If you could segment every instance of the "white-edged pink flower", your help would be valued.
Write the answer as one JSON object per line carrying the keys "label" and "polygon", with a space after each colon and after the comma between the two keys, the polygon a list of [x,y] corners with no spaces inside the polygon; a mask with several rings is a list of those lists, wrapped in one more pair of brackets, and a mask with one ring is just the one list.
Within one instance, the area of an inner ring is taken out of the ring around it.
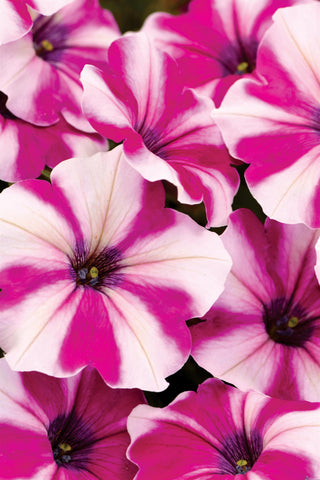
{"label": "white-edged pink flower", "polygon": [[9,369],[5,359],[0,359],[0,467],[2,480],[24,479],[37,480],[132,480],[137,470],[136,466],[126,459],[126,450],[130,441],[126,426],[128,415],[134,407],[145,402],[142,392],[134,389],[112,389],[105,384],[96,370],[88,367],[77,375],[66,379],[58,379],[36,372],[17,373]]}
{"label": "white-edged pink flower", "polygon": [[232,200],[239,184],[237,172],[230,166],[231,160],[217,127],[213,122],[210,114],[214,105],[210,99],[196,94],[192,90],[184,89],[183,79],[174,60],[165,53],[155,48],[144,33],[129,34],[113,42],[108,51],[108,62],[102,70],[92,66],[86,66],[82,72],[81,77],[84,86],[83,109],[92,126],[101,134],[116,142],[124,141],[124,154],[128,162],[148,181],[167,180],[176,186],[178,191],[178,200],[184,203],[193,204],[204,201],[209,226],[225,225],[231,209]]}
{"label": "white-edged pink flower", "polygon": [[37,11],[44,15],[50,15],[75,0],[1,0],[0,31],[0,45],[16,40],[26,34],[32,28],[32,20],[28,6],[32,7]]}
{"label": "white-edged pink flower", "polygon": [[257,50],[260,42],[265,32],[272,22],[272,15],[278,8],[310,2],[309,0],[193,0],[190,4],[187,13],[176,16],[165,13],[155,13],[149,16],[142,28],[154,41],[156,45],[176,59],[181,70],[185,84],[199,92],[211,96],[218,107],[230,86],[242,76],[250,77],[255,70]]}
{"label": "white-edged pink flower", "polygon": [[161,182],[148,183],[123,159],[122,147],[92,157],[71,159],[59,164],[51,173],[52,186],[46,181],[34,180],[19,182],[3,191],[0,198],[0,253],[1,287],[0,344],[11,367],[18,370],[36,370],[57,376],[70,376],[89,364],[97,368],[108,384],[120,387],[138,387],[148,390],[160,390],[168,386],[164,378],[178,370],[187,359],[191,349],[191,337],[185,321],[194,316],[203,315],[222,291],[225,279],[230,269],[230,258],[217,235],[199,226],[187,216],[164,207],[164,192]]}
{"label": "white-edged pink flower", "polygon": [[0,72],[0,179],[12,182],[38,176],[45,165],[52,166],[69,157],[90,155],[107,148],[107,142],[92,129],[82,112],[81,105],[82,88],[79,77],[83,66],[88,62],[99,65],[104,63],[108,46],[120,33],[112,14],[100,7],[98,0],[76,0],[53,15],[44,16],[34,12],[34,21],[31,31],[18,40],[0,46],[0,62],[3,67]]}
{"label": "white-edged pink flower", "polygon": [[239,209],[230,216],[230,223],[221,238],[234,263],[226,282],[225,290],[200,323],[191,327],[193,345],[192,354],[198,363],[214,375],[235,385],[243,390],[254,389],[275,397],[296,400],[320,401],[320,288],[314,272],[314,267],[316,260],[315,243],[319,237],[319,231],[310,229],[303,224],[289,225],[267,219],[264,226],[250,210]]}
{"label": "white-edged pink flower", "polygon": [[134,479],[139,480],[215,480],[239,479],[254,480],[301,480],[318,478],[320,474],[320,464],[318,446],[320,439],[320,403],[286,401],[271,398],[253,391],[246,393],[224,384],[219,379],[209,379],[200,386],[197,392],[183,392],[169,406],[162,408],[156,408],[141,404],[133,410],[128,419],[128,429],[131,439],[128,457],[140,467]]}
{"label": "white-edged pink flower", "polygon": [[319,168],[320,148],[319,144],[320,134],[320,68],[319,55],[320,49],[319,38],[320,2],[312,2],[308,4],[278,10],[274,16],[274,22],[265,35],[259,48],[257,60],[257,71],[261,80],[241,79],[230,88],[220,108],[214,112],[214,117],[222,131],[223,136],[232,155],[250,164],[245,175],[249,188],[268,216],[277,220],[288,223],[305,223],[312,227],[320,227],[319,201],[320,195]]}
{"label": "white-edged pink flower", "polygon": [[21,119],[38,126],[47,126],[58,122],[61,113],[67,122],[76,128],[89,132],[93,131],[82,114],[81,105],[82,88],[79,78],[83,66],[88,63],[100,66],[104,63],[108,46],[116,38],[121,34],[111,13],[101,8],[98,0],[76,0],[60,10],[55,14],[49,16],[35,15],[32,28],[30,32],[15,42],[11,42],[0,47],[0,60],[3,67],[0,72],[0,90],[8,97],[6,107],[12,114]]}

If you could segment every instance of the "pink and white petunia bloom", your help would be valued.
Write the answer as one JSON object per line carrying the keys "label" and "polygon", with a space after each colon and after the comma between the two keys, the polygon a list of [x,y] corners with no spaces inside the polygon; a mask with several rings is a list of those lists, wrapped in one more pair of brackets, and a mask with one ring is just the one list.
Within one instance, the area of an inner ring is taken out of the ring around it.
{"label": "pink and white petunia bloom", "polygon": [[97,368],[107,383],[113,386],[129,388],[136,387],[148,390],[163,390],[167,385],[165,378],[179,369],[186,362],[191,350],[191,336],[185,321],[189,318],[204,314],[223,290],[225,280],[231,266],[231,260],[217,235],[198,225],[187,216],[164,207],[164,191],[161,182],[151,183],[145,181],[125,160],[120,146],[112,151],[85,158],[74,158],[61,163],[51,173],[52,186],[47,181],[35,180],[19,182],[3,191],[0,198],[0,253],[1,287],[0,344],[11,367],[16,370],[35,370],[59,377],[73,375],[89,364]]}
{"label": "pink and white petunia bloom", "polygon": [[181,15],[176,16],[165,13],[155,13],[149,16],[142,28],[154,41],[157,46],[167,52],[177,60],[186,85],[195,89],[200,93],[208,95],[219,105],[229,87],[242,76],[252,77],[255,71],[257,50],[260,42],[265,32],[272,22],[272,15],[278,8],[311,2],[308,0],[193,0],[189,6],[188,12]]}
{"label": "pink and white petunia bloom", "polygon": [[0,31],[0,45],[16,40],[26,34],[32,28],[32,18],[28,9],[28,5],[44,15],[50,15],[75,0],[1,0]]}
{"label": "pink and white petunia bloom", "polygon": [[10,182],[38,176],[45,164],[52,166],[67,158],[80,155],[90,155],[102,150],[107,150],[107,142],[92,129],[81,110],[82,87],[79,78],[80,73],[86,62],[101,65],[105,60],[108,45],[121,34],[110,12],[102,9],[97,0],[76,0],[52,16],[44,16],[35,13],[33,27],[28,34],[16,41],[0,46],[0,62],[4,67],[0,73],[0,146],[4,146],[0,154],[0,178]]}
{"label": "pink and white petunia bloom", "polygon": [[183,392],[166,408],[156,408],[145,405],[137,406],[129,415],[128,426],[131,442],[127,456],[140,467],[133,480],[222,480],[240,479],[253,480],[303,480],[320,478],[320,464],[318,447],[320,440],[320,404],[301,401],[287,401],[271,398],[253,391],[245,393],[216,379],[209,379],[200,386],[197,392]]}
{"label": "pink and white petunia bloom", "polygon": [[61,117],[59,123],[46,127],[39,127],[19,119],[14,116],[6,107],[6,96],[0,92],[0,179],[10,182],[31,178],[35,178],[39,176],[46,165],[52,168],[62,161],[73,156],[88,155],[92,155],[99,151],[108,150],[108,144],[100,135],[93,133],[85,133],[76,129],[70,125]]}
{"label": "pink and white petunia bloom", "polygon": [[49,16],[35,14],[31,31],[17,41],[0,46],[0,60],[3,67],[0,72],[0,89],[8,98],[6,105],[7,109],[18,118],[38,126],[48,126],[58,122],[62,113],[66,121],[74,127],[87,132],[93,132],[92,128],[82,114],[81,105],[82,88],[79,78],[83,66],[88,63],[100,66],[105,62],[107,49],[110,43],[121,34],[111,13],[101,8],[98,0],[76,0],[54,14]]}
{"label": "pink and white petunia bloom", "polygon": [[223,136],[232,155],[250,164],[245,176],[250,190],[269,217],[288,223],[305,223],[312,227],[320,227],[320,211],[318,207],[320,199],[320,177],[318,168],[320,156],[320,109],[319,105],[320,91],[320,65],[319,58],[320,44],[319,40],[320,2],[313,2],[309,4],[281,9],[274,16],[274,23],[265,35],[259,48],[257,60],[257,71],[260,76],[260,81],[249,79],[240,80],[230,88],[220,108],[214,112],[214,117],[222,131]]}
{"label": "pink and white petunia bloom", "polygon": [[183,203],[194,204],[204,201],[209,226],[225,225],[231,209],[232,200],[239,184],[237,172],[230,164],[231,160],[218,129],[209,114],[215,106],[209,98],[199,96],[191,90],[184,88],[183,80],[176,64],[173,59],[153,45],[144,33],[129,34],[113,42],[108,51],[108,62],[102,70],[92,66],[86,66],[81,75],[84,88],[83,109],[92,126],[101,134],[116,142],[124,141],[124,154],[128,162],[148,181],[167,180],[176,186],[178,191],[178,200]]}
{"label": "pink and white petunia bloom", "polygon": [[105,384],[96,370],[88,367],[77,375],[66,379],[58,379],[36,372],[17,373],[9,369],[5,359],[0,359],[0,458],[1,480],[21,479],[41,480],[132,480],[138,468],[126,458],[126,450],[130,442],[126,426],[128,416],[134,407],[146,402],[140,390],[112,389]]}
{"label": "pink and white petunia bloom", "polygon": [[232,258],[233,266],[226,282],[225,290],[200,323],[191,327],[193,345],[192,354],[198,363],[214,375],[235,385],[243,390],[254,389],[275,397],[296,400],[320,401],[320,289],[314,270],[316,259],[315,244],[319,237],[319,231],[310,229],[303,224],[289,225],[267,219],[264,226],[250,210],[239,209],[230,216],[230,222],[222,237],[222,241]]}

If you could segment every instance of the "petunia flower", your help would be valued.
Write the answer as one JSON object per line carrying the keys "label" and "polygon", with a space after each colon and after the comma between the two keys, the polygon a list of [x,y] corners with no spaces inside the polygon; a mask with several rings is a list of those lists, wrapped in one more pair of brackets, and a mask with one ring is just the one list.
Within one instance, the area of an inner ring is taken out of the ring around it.
{"label": "petunia flower", "polygon": [[229,87],[241,77],[251,77],[255,70],[257,50],[262,37],[272,22],[272,15],[278,8],[311,2],[308,0],[261,0],[257,1],[249,0],[193,0],[189,6],[188,12],[181,15],[176,16],[165,13],[154,13],[148,17],[142,28],[158,47],[164,50],[176,59],[180,68],[186,85],[195,89],[200,93],[209,95],[218,107]]}
{"label": "petunia flower", "polygon": [[49,15],[53,14],[63,7],[75,0],[1,0],[0,31],[0,45],[16,40],[26,34],[32,28],[32,20],[28,6],[32,7],[37,11],[44,15]]}
{"label": "petunia flower", "polygon": [[253,389],[284,399],[320,401],[320,288],[314,272],[314,267],[316,260],[315,243],[319,237],[319,231],[310,229],[303,224],[289,225],[267,219],[264,226],[249,210],[239,209],[230,216],[230,223],[221,238],[233,261],[233,266],[226,282],[225,290],[200,323],[191,327],[193,346],[192,354],[198,363],[214,375],[235,385],[244,390]]}
{"label": "petunia flower", "polygon": [[198,392],[183,392],[169,406],[162,408],[156,408],[145,405],[138,406],[129,415],[128,426],[131,442],[128,452],[129,458],[139,466],[139,470],[133,480],[187,480],[191,479],[204,480],[228,480],[234,479],[261,480],[301,480],[318,478],[320,473],[320,464],[318,446],[320,439],[320,403],[286,401],[271,398],[253,391],[245,393],[223,383],[217,379],[209,379],[199,387]]}
{"label": "petunia flower", "polygon": [[20,39],[0,47],[0,56],[1,64],[5,66],[0,73],[0,89],[8,98],[6,106],[9,111],[19,118],[39,126],[47,126],[59,122],[60,112],[67,122],[79,129],[92,132],[92,129],[82,114],[81,105],[82,89],[79,76],[84,65],[89,62],[99,66],[104,63],[108,45],[121,34],[112,15],[109,11],[101,8],[98,0],[76,0],[51,16],[35,15],[31,31]]}
{"label": "petunia flower", "polygon": [[203,315],[222,291],[225,279],[230,269],[230,258],[217,235],[199,226],[187,216],[164,207],[164,192],[161,182],[153,184],[146,182],[123,158],[121,146],[111,151],[86,158],[71,159],[61,163],[51,172],[52,184],[38,180],[22,181],[4,190],[0,197],[0,289],[1,310],[0,321],[0,344],[11,367],[20,370],[36,370],[59,377],[73,375],[89,364],[97,368],[109,385],[128,388],[139,387],[148,390],[162,390],[168,385],[164,378],[178,370],[188,358],[191,347],[191,337],[185,321],[194,316]]}
{"label": "petunia flower", "polygon": [[138,468],[126,459],[126,450],[130,441],[126,426],[128,415],[135,406],[145,402],[143,394],[139,390],[112,389],[105,384],[95,369],[88,367],[77,375],[66,379],[57,379],[37,372],[17,373],[9,369],[5,359],[0,359],[0,467],[2,480],[24,479],[35,480],[132,480]]}
{"label": "petunia flower", "polygon": [[73,156],[87,155],[91,155],[99,151],[108,150],[108,145],[104,138],[97,134],[93,133],[85,133],[76,129],[70,125],[61,117],[58,123],[47,127],[39,127],[19,119],[12,114],[6,107],[6,103],[7,97],[0,91],[0,179],[7,181],[12,182],[29,178],[35,178],[39,176],[45,165],[52,168],[62,161]]}
{"label": "petunia flower", "polygon": [[312,227],[320,227],[319,200],[319,171],[318,167],[320,155],[319,138],[320,124],[319,107],[320,85],[319,42],[320,2],[312,2],[307,5],[296,6],[278,10],[274,16],[274,22],[262,40],[257,59],[257,70],[261,80],[242,79],[230,88],[220,108],[213,113],[214,117],[222,131],[223,136],[232,155],[250,164],[246,172],[246,178],[249,188],[268,216],[277,220],[288,223],[305,223]]}
{"label": "petunia flower", "polygon": [[[0,46],[0,62],[3,67],[0,72],[0,136],[7,146],[0,153],[0,179],[14,181],[38,176],[45,164],[55,164],[72,156],[92,154],[98,151],[107,149],[105,141],[96,134],[83,115],[81,107],[82,88],[79,77],[83,66],[89,62],[98,65],[104,64],[108,45],[121,34],[112,14],[100,7],[98,0],[76,0],[55,14],[46,16],[33,12],[34,22],[30,32],[18,40]],[[80,131],[92,134],[89,136],[80,138]],[[50,154],[54,149],[54,157],[53,161]]]}
{"label": "petunia flower", "polygon": [[124,153],[127,160],[148,181],[167,180],[176,186],[178,191],[178,200],[184,203],[193,204],[204,201],[209,226],[225,225],[231,209],[231,204],[239,184],[237,172],[230,166],[231,161],[220,134],[210,115],[214,105],[210,99],[196,95],[192,90],[185,90],[182,78],[175,62],[165,53],[155,48],[144,33],[139,33],[127,35],[113,42],[108,51],[108,62],[102,70],[92,66],[86,66],[82,72],[81,77],[84,86],[83,109],[92,126],[102,135],[116,142],[124,141]]}

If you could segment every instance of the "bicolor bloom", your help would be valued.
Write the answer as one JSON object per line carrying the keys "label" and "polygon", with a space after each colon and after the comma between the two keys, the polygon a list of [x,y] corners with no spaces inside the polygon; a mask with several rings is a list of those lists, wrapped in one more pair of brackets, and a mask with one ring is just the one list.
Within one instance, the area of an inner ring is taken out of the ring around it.
{"label": "bicolor bloom", "polygon": [[4,190],[0,198],[0,253],[1,287],[0,344],[11,367],[18,370],[36,370],[59,377],[73,375],[88,364],[97,368],[108,384],[120,387],[138,387],[148,390],[162,390],[168,385],[164,378],[178,370],[188,358],[191,348],[191,337],[185,321],[196,315],[203,315],[222,291],[231,263],[230,258],[217,235],[199,226],[187,216],[164,207],[164,192],[161,182],[148,183],[124,160],[120,146],[114,150],[88,158],[71,159],[61,163],[51,172],[52,184],[39,180],[21,181]]}
{"label": "bicolor bloom", "polygon": [[148,181],[166,180],[177,186],[179,202],[194,204],[204,201],[209,226],[225,225],[231,209],[232,200],[239,184],[237,172],[230,165],[231,160],[218,129],[212,120],[210,113],[214,105],[210,99],[196,95],[192,90],[185,90],[182,78],[174,60],[165,53],[155,48],[143,32],[125,36],[113,42],[108,51],[108,62],[102,71],[93,66],[86,66],[81,75],[84,88],[83,109],[92,126],[102,135],[116,142],[124,141],[124,153],[127,160]]}
{"label": "bicolor bloom", "polygon": [[257,50],[260,42],[265,32],[272,22],[272,14],[279,8],[309,2],[311,0],[261,0],[257,2],[250,0],[194,0],[190,3],[188,12],[179,16],[175,16],[164,13],[155,13],[149,16],[142,28],[155,42],[158,47],[166,51],[177,60],[186,85],[195,89],[200,93],[208,95],[219,105],[229,87],[242,76],[251,77],[255,70]]}
{"label": "bicolor bloom", "polygon": [[320,211],[318,207],[320,196],[319,168],[320,148],[319,144],[320,132],[320,109],[319,105],[320,87],[319,38],[320,2],[311,2],[310,4],[281,9],[274,15],[274,22],[262,40],[257,56],[257,70],[261,80],[242,79],[230,88],[220,108],[214,112],[214,117],[222,131],[223,136],[232,155],[250,164],[246,172],[246,180],[251,191],[269,217],[288,223],[305,223],[312,227],[320,227]]}
{"label": "bicolor bloom", "polygon": [[31,178],[35,178],[39,176],[45,165],[52,168],[63,160],[74,156],[87,155],[91,155],[99,151],[108,150],[108,144],[101,136],[95,133],[85,133],[76,129],[70,125],[61,117],[58,123],[47,127],[40,127],[24,121],[14,116],[6,107],[7,96],[0,92],[0,179],[10,182]]}
{"label": "bicolor bloom", "polygon": [[204,480],[242,478],[250,480],[284,480],[318,478],[320,473],[320,464],[318,446],[320,439],[320,403],[292,402],[271,398],[253,391],[245,393],[216,379],[209,379],[200,386],[197,392],[183,392],[166,408],[156,408],[145,405],[138,406],[129,415],[128,426],[131,442],[127,456],[140,467],[134,480],[184,480],[191,479]]}
{"label": "bicolor bloom", "polygon": [[214,375],[235,385],[244,390],[254,389],[272,396],[286,399],[320,401],[320,288],[314,272],[314,266],[316,261],[315,244],[319,236],[319,231],[310,229],[303,224],[289,225],[267,219],[264,227],[250,210],[239,209],[230,216],[230,222],[222,237],[223,242],[234,262],[223,293],[201,322],[191,327],[193,346],[192,354],[198,363]]}
{"label": "bicolor bloom", "polygon": [[[0,139],[7,146],[0,151],[0,179],[14,181],[39,176],[45,162],[50,166],[72,156],[92,154],[100,150],[106,150],[106,142],[96,134],[83,115],[81,107],[82,88],[79,77],[83,66],[89,62],[99,66],[104,63],[108,45],[119,36],[120,32],[111,13],[101,8],[97,0],[76,0],[55,14],[47,16],[34,13],[34,21],[31,31],[17,41],[0,46],[0,62],[3,67],[0,72]],[[94,135],[80,138],[80,131]],[[55,159],[51,158],[53,151]]]}
{"label": "bicolor bloom", "polygon": [[0,45],[16,40],[26,34],[32,28],[32,20],[28,6],[29,6],[44,15],[51,15],[74,0],[1,0],[0,31]]}
{"label": "bicolor bloom", "polygon": [[31,31],[20,39],[0,47],[0,57],[1,63],[4,67],[0,73],[0,90],[8,97],[6,105],[7,109],[17,117],[38,126],[47,126],[58,122],[61,113],[68,123],[81,130],[92,132],[92,129],[82,114],[81,105],[82,88],[79,78],[80,73],[84,65],[89,62],[99,66],[104,63],[108,45],[121,34],[111,13],[101,8],[98,0],[76,0],[53,15],[45,16],[39,14],[35,15]]}
{"label": "bicolor bloom", "polygon": [[77,375],[66,379],[58,379],[35,372],[17,373],[8,368],[5,359],[0,359],[0,457],[1,479],[58,480],[132,480],[137,470],[136,466],[126,459],[126,450],[130,442],[126,426],[128,415],[134,407],[145,402],[143,394],[138,390],[112,389],[105,384],[96,370],[88,367]]}

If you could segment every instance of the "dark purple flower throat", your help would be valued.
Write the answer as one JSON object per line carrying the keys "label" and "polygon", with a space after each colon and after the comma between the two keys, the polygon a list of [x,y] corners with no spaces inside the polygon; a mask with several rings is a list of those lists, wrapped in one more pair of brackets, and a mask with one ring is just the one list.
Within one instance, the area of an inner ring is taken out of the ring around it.
{"label": "dark purple flower throat", "polygon": [[88,470],[87,465],[89,461],[89,457],[92,447],[95,442],[92,432],[89,426],[82,418],[78,417],[73,410],[69,415],[60,415],[53,420],[48,429],[48,438],[51,444],[54,459],[57,465],[64,468],[81,469]]}
{"label": "dark purple flower throat", "polygon": [[313,318],[308,317],[307,312],[298,304],[293,304],[293,302],[283,297],[279,297],[271,301],[269,305],[264,305],[263,318],[266,331],[271,339],[278,343],[289,346],[298,347],[303,347],[306,342],[311,338],[314,329],[313,322]]}

